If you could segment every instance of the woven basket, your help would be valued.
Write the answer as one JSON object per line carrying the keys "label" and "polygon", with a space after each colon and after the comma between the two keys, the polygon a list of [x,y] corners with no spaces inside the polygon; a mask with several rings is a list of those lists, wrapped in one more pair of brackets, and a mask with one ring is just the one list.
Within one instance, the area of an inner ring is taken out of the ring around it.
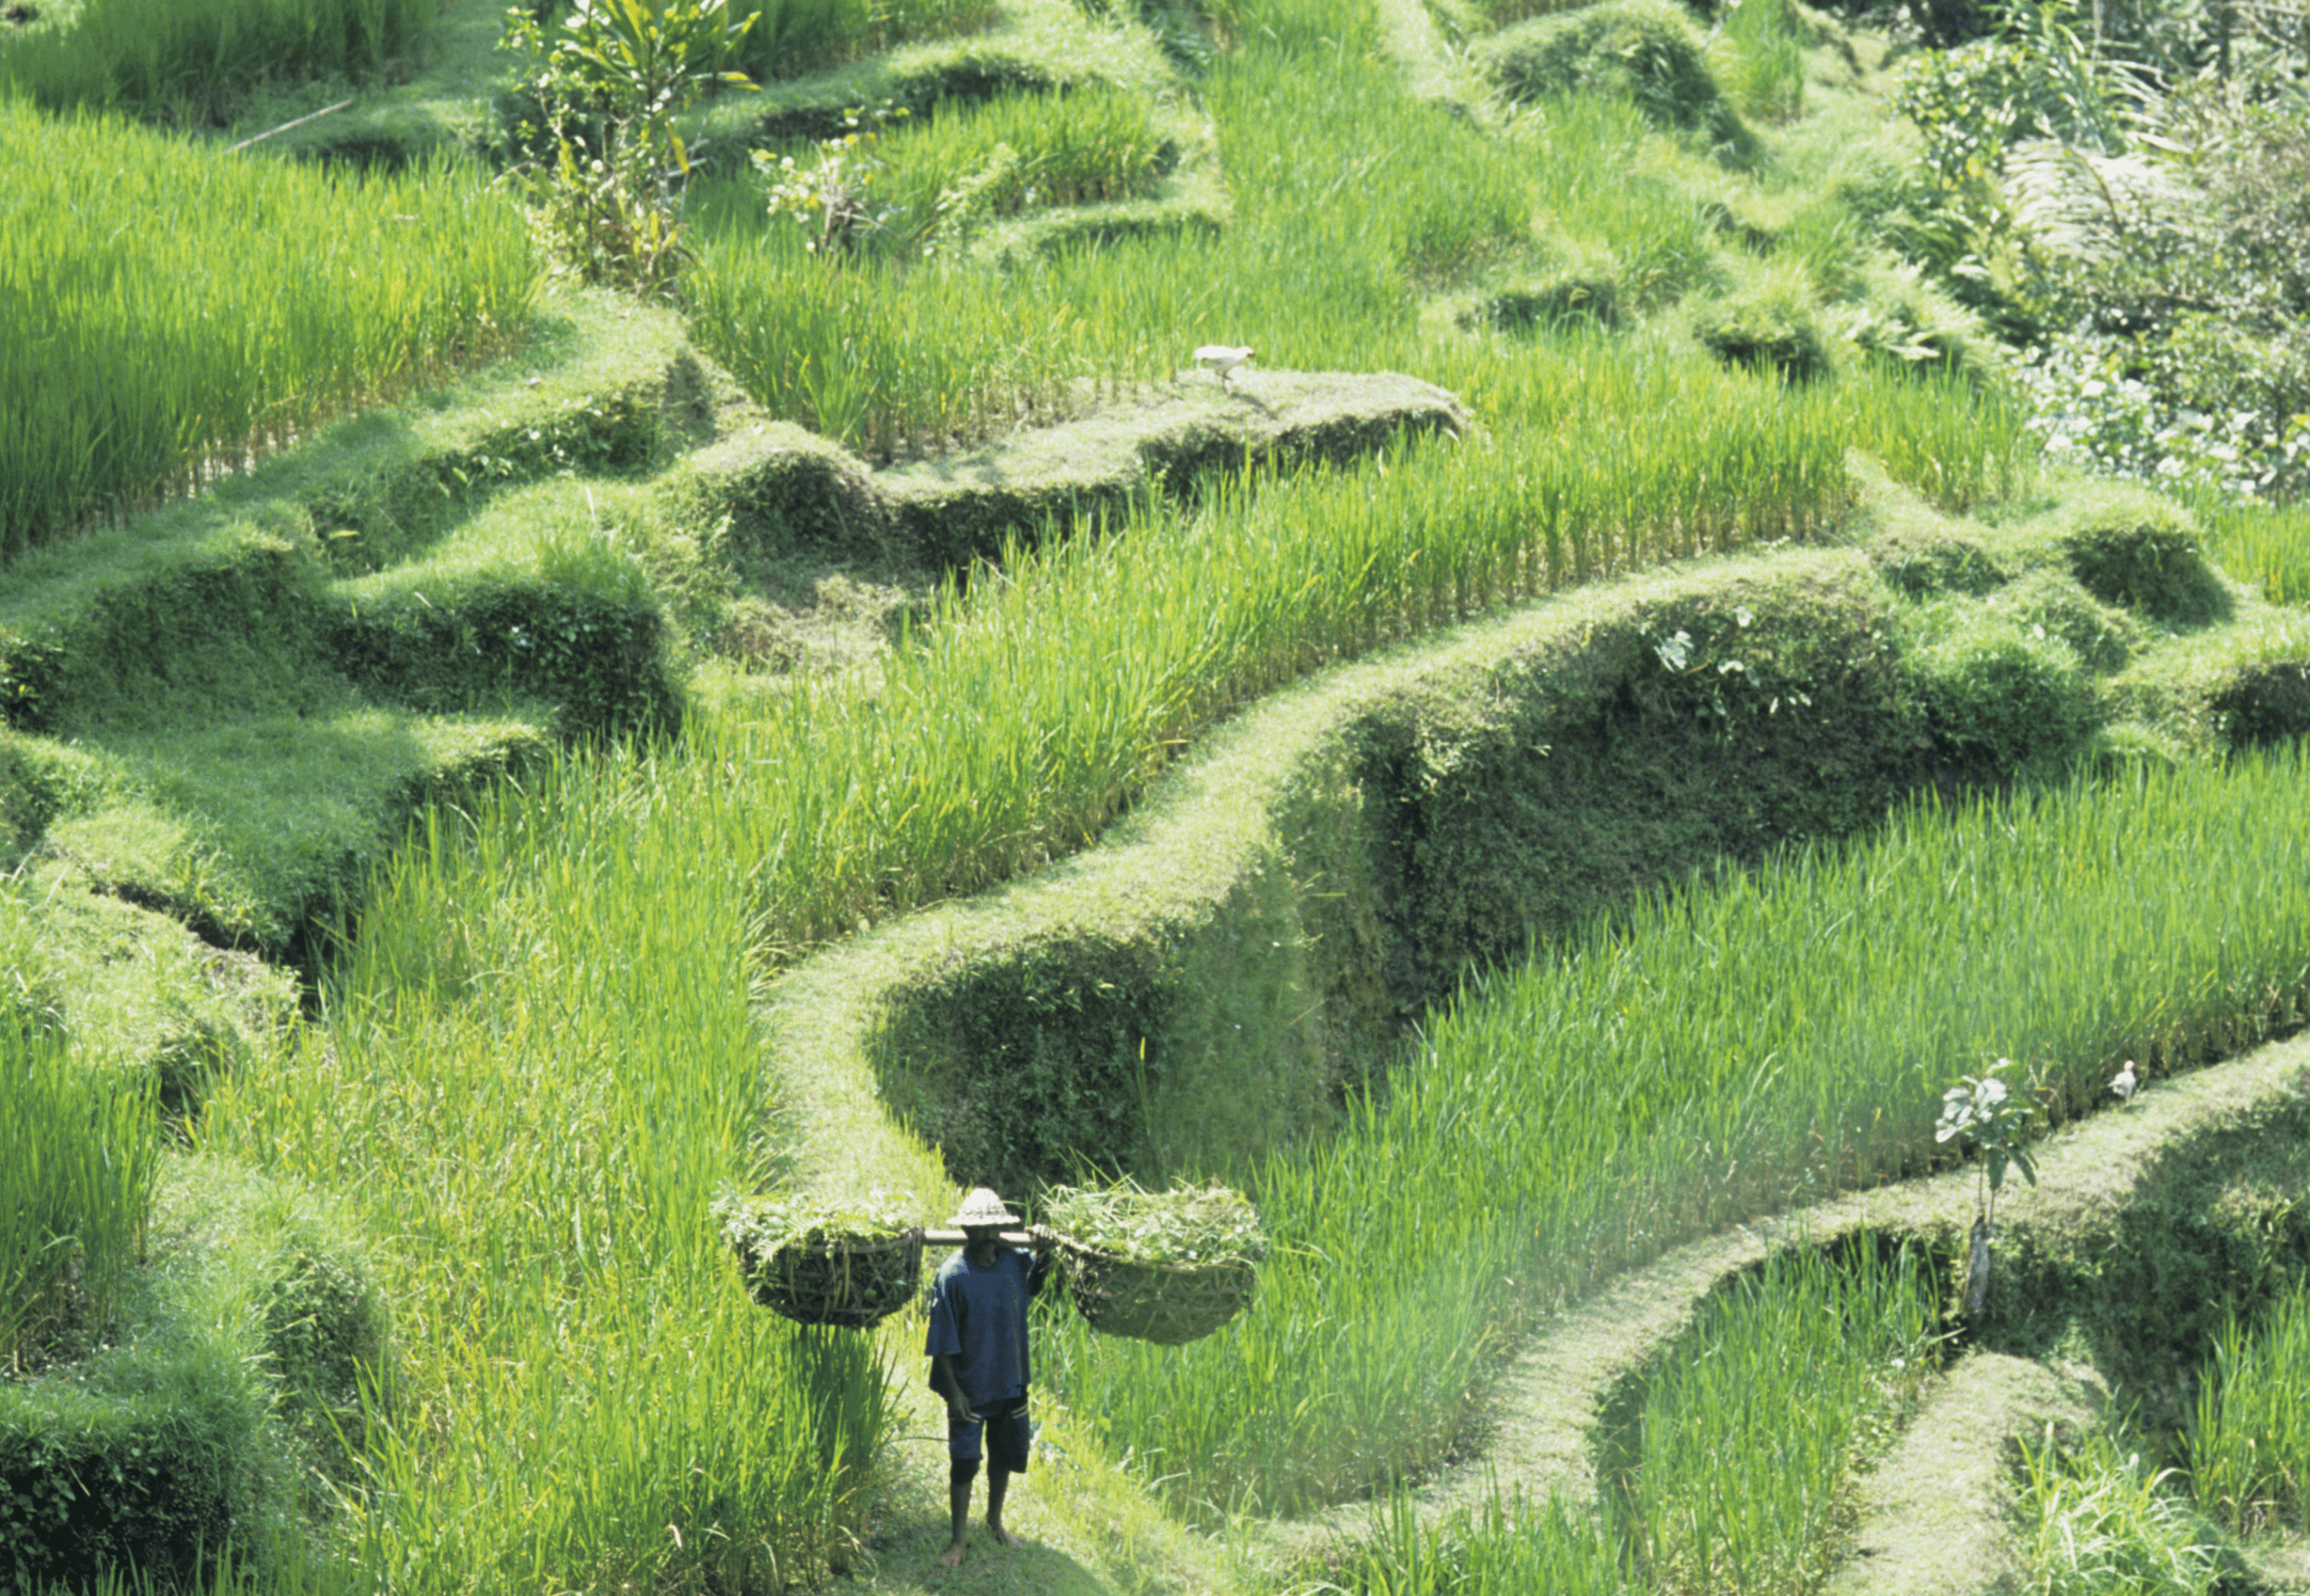
{"label": "woven basket", "polygon": [[1057,1241],[1078,1311],[1097,1331],[1172,1346],[1211,1334],[1249,1303],[1256,1282],[1256,1266],[1240,1260],[1207,1265],[1168,1265],[1139,1262],[1097,1251],[1062,1236]]}
{"label": "woven basket", "polygon": [[919,1291],[923,1240],[919,1229],[893,1236],[848,1236],[780,1247],[766,1256],[742,1252],[745,1277],[756,1301],[803,1323],[867,1329],[913,1300]]}

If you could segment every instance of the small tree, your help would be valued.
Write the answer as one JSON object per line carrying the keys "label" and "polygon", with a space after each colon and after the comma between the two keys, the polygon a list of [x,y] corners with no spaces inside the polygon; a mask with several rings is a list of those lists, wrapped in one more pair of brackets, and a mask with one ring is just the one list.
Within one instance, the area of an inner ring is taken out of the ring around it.
{"label": "small tree", "polygon": [[527,56],[543,127],[525,129],[549,140],[548,158],[521,169],[539,205],[540,223],[552,253],[586,281],[650,292],[666,290],[687,255],[682,239],[690,156],[674,119],[711,86],[752,87],[745,74],[725,67],[760,13],[732,19],[728,0],[577,0],[553,43],[532,13],[518,7],[508,13],[508,47]]}
{"label": "small tree", "polygon": [[1979,1077],[1966,1076],[1945,1092],[1935,1141],[1944,1143],[1961,1135],[1982,1153],[1977,1199],[1977,1215],[1972,1231],[1966,1302],[1967,1312],[1977,1312],[1985,1299],[1993,1238],[1993,1204],[2009,1167],[2019,1170],[2034,1188],[2036,1172],[2025,1142],[2037,1118],[2036,1111],[2016,1099],[2000,1072],[2010,1066],[2010,1059],[2001,1058]]}

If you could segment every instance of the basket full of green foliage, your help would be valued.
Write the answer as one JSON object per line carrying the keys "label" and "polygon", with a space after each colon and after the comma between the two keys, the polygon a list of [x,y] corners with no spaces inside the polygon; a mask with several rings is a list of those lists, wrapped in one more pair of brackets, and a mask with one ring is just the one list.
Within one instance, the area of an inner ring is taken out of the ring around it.
{"label": "basket full of green foliage", "polygon": [[1087,1322],[1099,1332],[1177,1345],[1208,1335],[1238,1314],[1250,1301],[1267,1243],[1257,1212],[1241,1195],[1220,1184],[1151,1193],[1128,1183],[1107,1188],[1054,1187],[1044,1198],[1044,1220],[1055,1234],[1075,1305]]}
{"label": "basket full of green foliage", "polygon": [[919,1291],[923,1238],[911,1194],[876,1191],[863,1197],[830,1199],[816,1193],[777,1194],[726,1200],[715,1208],[724,1236],[736,1253],[743,1277],[754,1300],[803,1323],[865,1329],[907,1305]]}

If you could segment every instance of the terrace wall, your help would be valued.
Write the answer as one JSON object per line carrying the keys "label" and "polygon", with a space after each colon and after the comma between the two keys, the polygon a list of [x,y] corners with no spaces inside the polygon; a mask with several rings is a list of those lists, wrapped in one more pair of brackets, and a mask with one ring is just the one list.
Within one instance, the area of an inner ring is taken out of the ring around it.
{"label": "terrace wall", "polygon": [[[1900,793],[1937,775],[1936,750],[1903,685],[1892,593],[1860,553],[1807,552],[1706,563],[1557,599],[1281,693],[1230,724],[1097,850],[988,896],[911,917],[820,958],[789,985],[772,1019],[783,1043],[870,1062],[884,1101],[965,1180],[1023,1190],[1095,1165],[1146,1177],[1242,1172],[1272,1146],[1323,1130],[1411,1021],[1481,961],[1504,958],[1637,889],[1798,837],[1847,832],[1879,817]],[[807,1129],[791,1153],[806,1176],[841,1178]]]}

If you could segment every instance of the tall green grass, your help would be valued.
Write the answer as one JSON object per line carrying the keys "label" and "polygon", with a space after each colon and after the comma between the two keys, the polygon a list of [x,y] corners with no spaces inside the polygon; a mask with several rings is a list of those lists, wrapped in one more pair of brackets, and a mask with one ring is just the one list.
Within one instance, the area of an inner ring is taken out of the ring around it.
{"label": "tall green grass", "polygon": [[858,1529],[864,1470],[883,1434],[885,1373],[865,1338],[807,1331],[751,1304],[707,1216],[714,1197],[758,1175],[753,1137],[769,1115],[751,1011],[751,911],[743,872],[699,850],[697,831],[664,823],[667,792],[634,757],[564,764],[538,792],[502,789],[463,819],[439,814],[386,871],[324,999],[327,1019],[282,1062],[237,1077],[209,1106],[204,1141],[345,1195],[395,1262],[399,1361],[372,1393],[367,1478],[335,1514],[334,1550],[377,1587],[412,1592],[659,1587],[760,1590],[815,1576]]}
{"label": "tall green grass", "polygon": [[1762,1596],[1817,1589],[1828,1568],[1857,1474],[1900,1427],[1933,1362],[1939,1288],[1926,1262],[1904,1247],[1885,1253],[1865,1236],[1833,1259],[1810,1247],[1779,1254],[1718,1295],[1608,1416],[1598,1442],[1602,1489],[1594,1511],[1501,1500],[1423,1527],[1406,1497],[1394,1496],[1341,1587],[1364,1596],[1518,1596],[1526,1592],[1754,1593]]}
{"label": "tall green grass", "polygon": [[193,146],[97,115],[46,116],[17,100],[0,103],[0,559],[71,531],[95,512],[123,509],[187,489],[344,411],[390,397],[507,347],[522,335],[533,311],[539,273],[522,213],[474,174],[442,162],[406,175],[333,176]]}
{"label": "tall green grass", "polygon": [[1398,1491],[1377,1517],[1375,1532],[1330,1580],[1312,1589],[1345,1596],[1515,1596],[1544,1591],[1553,1596],[1622,1596],[1632,1587],[1625,1553],[1591,1512],[1553,1497],[1542,1505],[1496,1493],[1479,1508],[1464,1508],[1423,1523],[1410,1496]]}
{"label": "tall green grass", "polygon": [[2208,554],[2230,576],[2256,586],[2273,603],[2294,605],[2310,604],[2310,505],[2228,504],[2208,501],[2193,506],[2205,533]]}
{"label": "tall green grass", "polygon": [[[977,30],[990,25],[999,13],[995,0],[750,0],[734,13],[755,13],[755,20],[730,65],[759,82],[808,74],[906,41],[949,37]],[[575,9],[569,0],[533,0],[529,8],[551,31]]]}
{"label": "tall green grass", "polygon": [[1723,30],[1718,46],[1710,52],[1709,64],[1727,97],[1744,116],[1774,123],[1792,122],[1803,113],[1806,65],[1800,30],[1804,26],[1785,0],[1733,0],[1721,18]]}
{"label": "tall green grass", "polygon": [[1255,1312],[1204,1341],[1170,1351],[1072,1334],[1058,1361],[1067,1389],[1090,1392],[1116,1445],[1159,1460],[1185,1501],[1281,1510],[1329,1499],[1449,1455],[1498,1334],[1531,1308],[1565,1300],[1686,1236],[1792,1200],[1916,1170],[1930,1158],[1941,1089],[1994,1057],[2014,1057],[2057,1112],[2094,1102],[2120,1061],[2178,1069],[2298,1020],[2310,1002],[2310,890],[2297,811],[2306,774],[2299,753],[1945,813],[1920,808],[1866,846],[1805,852],[1725,889],[1665,895],[1530,966],[1486,976],[1429,1026],[1425,1050],[1327,1146],[1271,1163],[1255,1184],[1274,1245]]}
{"label": "tall green grass", "polygon": [[1813,1589],[1826,1576],[1858,1471],[1904,1420],[1933,1360],[1940,1288],[1928,1262],[1904,1246],[1883,1257],[1865,1235],[1841,1262],[1809,1248],[1776,1255],[1759,1275],[1745,1275],[1713,1301],[1646,1383],[1618,1477],[1609,1481],[1618,1527],[1651,1588],[1664,1592],[1775,1592]]}
{"label": "tall green grass", "polygon": [[79,1067],[59,1033],[16,1024],[13,1016],[0,1016],[0,1367],[37,1349],[46,1333],[69,1323],[93,1330],[104,1326],[124,1273],[140,1261],[159,1169],[161,1137],[151,1080]]}
{"label": "tall green grass", "polygon": [[2231,1528],[2243,1532],[2277,1527],[2297,1532],[2310,1527],[2310,1415],[2301,1398],[2310,1374],[2310,1291],[2299,1290],[2280,1300],[2258,1326],[2234,1321],[2225,1328],[2200,1379],[2196,1426],[2189,1439],[2189,1474],[2199,1505]]}
{"label": "tall green grass", "polygon": [[236,98],[262,84],[328,77],[362,79],[412,69],[432,38],[438,8],[432,0],[81,0],[66,20],[13,39],[0,31],[0,92],[13,89],[48,108],[99,108],[200,120],[227,116]]}
{"label": "tall green grass", "polygon": [[[840,934],[859,923],[984,886],[1090,840],[1182,742],[1237,705],[1318,666],[1516,599],[1677,558],[1815,531],[1845,502],[1845,423],[1830,402],[1790,398],[1702,363],[1624,363],[1599,343],[1583,361],[1526,368],[1518,407],[1557,421],[1529,435],[1402,451],[1360,469],[1262,488],[1221,488],[1199,509],[1152,505],[1107,536],[1005,553],[1003,581],[945,593],[920,634],[886,660],[875,684],[803,685],[705,748],[699,771],[729,767],[751,794],[715,851],[750,863],[771,944],[794,949]],[[1631,451],[1625,440],[1671,412],[1686,421],[1683,447]]]}
{"label": "tall green grass", "polygon": [[2206,1596],[2225,1585],[2222,1551],[2210,1530],[2181,1496],[2168,1472],[2157,1470],[2137,1452],[2123,1452],[2108,1430],[2099,1430],[2074,1447],[2063,1445],[2049,1434],[2036,1443],[2022,1442],[2017,1503],[2026,1596],[2099,1596],[2121,1591],[2131,1596]]}
{"label": "tall green grass", "polygon": [[1096,84],[1072,92],[1016,95],[977,103],[942,102],[922,121],[907,124],[883,139],[877,152],[890,168],[887,191],[916,237],[936,224],[942,197],[969,188],[986,215],[1002,216],[1042,205],[1072,205],[1145,195],[1152,190],[1164,165],[1165,142],[1142,97]]}

